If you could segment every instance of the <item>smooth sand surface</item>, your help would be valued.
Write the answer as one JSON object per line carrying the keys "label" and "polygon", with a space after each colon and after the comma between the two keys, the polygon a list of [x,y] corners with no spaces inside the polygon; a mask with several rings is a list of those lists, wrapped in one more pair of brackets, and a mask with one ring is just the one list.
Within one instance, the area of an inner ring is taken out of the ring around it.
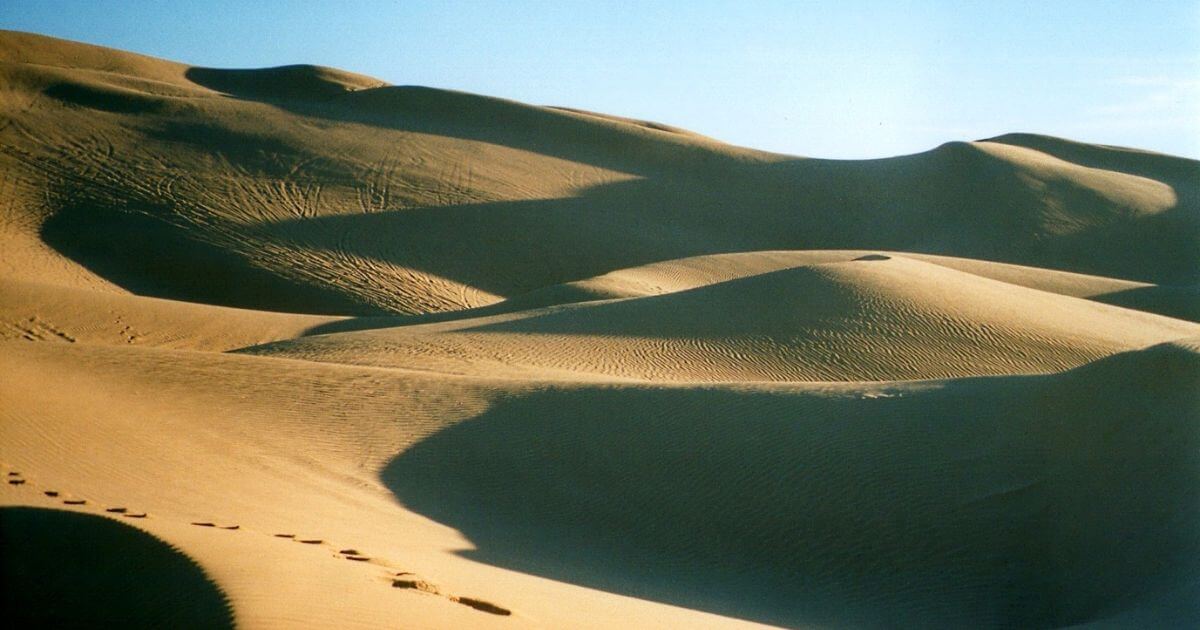
{"label": "smooth sand surface", "polygon": [[1171,156],[1017,133],[883,160],[833,161],[758,152],[659,123],[381,81],[317,65],[248,70],[202,68],[25,33],[0,32],[0,579],[9,624],[149,623],[177,627],[322,628],[1195,627],[1200,621],[1200,162]]}

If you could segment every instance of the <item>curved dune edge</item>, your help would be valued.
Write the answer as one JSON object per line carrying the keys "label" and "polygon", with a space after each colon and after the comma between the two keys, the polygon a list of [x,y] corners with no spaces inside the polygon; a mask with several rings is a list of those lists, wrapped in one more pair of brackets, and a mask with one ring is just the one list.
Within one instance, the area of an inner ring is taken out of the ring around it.
{"label": "curved dune edge", "polygon": [[1188,288],[1176,288],[983,261],[894,252],[852,250],[756,252],[706,256],[655,263],[539,290],[485,307],[449,313],[400,317],[357,317],[317,316],[238,309],[17,280],[0,279],[0,339],[119,345],[138,345],[212,351],[226,351],[313,335],[475,319],[507,314],[592,301],[657,296],[799,266],[843,262],[873,256],[915,260],[1018,286],[1195,321],[1200,313],[1194,307],[1200,294]]}
{"label": "curved dune edge", "polygon": [[5,551],[0,558],[0,575],[4,575],[4,588],[0,590],[6,622],[12,627],[179,627],[232,628],[234,623],[225,597],[192,560],[164,542],[133,527],[99,516],[66,511],[27,507],[0,507],[0,537]]}
{"label": "curved dune edge", "polygon": [[1149,602],[1194,621],[1200,606],[1188,597],[1200,575],[1200,546],[1199,433],[1200,342],[1117,355],[1063,374],[829,389],[725,389],[559,386],[502,402],[478,417],[445,429],[402,452],[383,472],[384,481],[408,507],[461,530],[477,547],[464,555],[481,561],[591,586],[788,626],[1057,627],[1137,614]]}
{"label": "curved dune edge", "polygon": [[309,334],[321,334],[466,319],[590,301],[660,295],[798,266],[884,257],[900,257],[930,263],[989,279],[1066,296],[1075,297],[1194,322],[1200,320],[1200,287],[1160,285],[1071,272],[965,258],[883,250],[780,250],[776,251],[752,251],[705,255],[662,261],[613,271],[597,276],[544,287],[484,306],[456,311],[407,316],[350,318],[314,328]]}
{"label": "curved dune edge", "polygon": [[[1199,164],[1193,160],[1027,135],[946,144],[919,154],[876,160],[818,160],[753,151],[656,125],[431,88],[381,85],[374,79],[313,65],[238,71],[201,68],[29,34],[0,32],[0,107],[13,122],[0,130],[4,146],[0,242],[23,259],[6,263],[12,278],[245,308],[330,315],[409,315],[475,308],[533,291],[659,261],[750,250],[871,248],[1001,261],[1133,280],[1143,284],[1192,287],[1200,278]],[[1195,296],[1138,296],[1129,303],[1185,300],[1190,307],[1154,306],[1175,313],[1194,312]]]}
{"label": "curved dune edge", "polygon": [[657,296],[800,266],[851,261],[872,256],[917,260],[1022,287],[1195,321],[1200,315],[1196,307],[1197,291],[983,261],[905,253],[864,250],[751,252],[706,256],[655,263],[543,289],[480,308],[424,316],[360,317],[314,316],[213,306],[19,280],[0,279],[0,339],[119,345],[138,345],[212,351],[227,351],[312,335],[474,319],[592,301]]}
{"label": "curved dune edge", "polygon": [[405,372],[161,348],[80,344],[6,343],[0,362],[0,478],[17,471],[24,484],[0,484],[0,504],[64,508],[130,520],[195,559],[227,596],[238,625],[253,628],[335,627],[480,628],[632,627],[652,620],[664,627],[731,628],[754,624],[657,602],[630,598],[473,562],[454,553],[471,545],[453,529],[402,508],[378,480],[377,472],[393,454],[442,427],[483,411],[491,398],[527,389],[518,382],[430,377]]}
{"label": "curved dune edge", "polygon": [[[884,381],[1060,371],[1114,353],[1198,334],[1200,325],[1029,288],[953,269],[950,264],[971,265],[970,261],[920,260],[897,255],[802,252],[749,254],[662,264],[611,276],[608,283],[632,294],[640,284],[653,286],[643,296],[578,303],[484,317],[307,337],[247,349],[242,352],[310,360],[479,375],[665,381]],[[727,274],[701,278],[704,263]],[[744,262],[743,268],[721,264],[727,259]]]}
{"label": "curved dune edge", "polygon": [[[788,625],[864,623],[893,615],[926,625],[1046,624],[1124,619],[1199,619],[1188,585],[1196,580],[1196,515],[1198,342],[1120,354],[1063,374],[898,383],[669,385],[564,383],[467,378],[226,354],[81,345],[13,344],[3,363],[0,460],[18,467],[31,483],[6,489],[5,500],[60,502],[69,492],[97,510],[118,504],[149,513],[142,525],[199,559],[250,627],[403,619],[412,627],[488,627],[504,619],[423,590],[492,603],[510,611],[521,627],[558,627],[585,618],[584,626],[611,627],[653,617],[668,626],[721,627],[742,619]],[[367,562],[347,561],[348,549],[369,557]],[[65,492],[54,499],[40,497],[42,487]]]}

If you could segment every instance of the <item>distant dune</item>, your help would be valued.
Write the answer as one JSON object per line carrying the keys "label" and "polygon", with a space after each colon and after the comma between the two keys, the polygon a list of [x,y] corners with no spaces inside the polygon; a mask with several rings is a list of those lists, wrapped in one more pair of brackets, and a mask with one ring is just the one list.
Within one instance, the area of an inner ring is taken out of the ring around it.
{"label": "distant dune", "polygon": [[[314,66],[232,71],[196,68],[29,35],[9,34],[1,51],[8,116],[3,167],[8,176],[5,238],[28,252],[42,280],[49,272],[77,284],[60,256],[125,289],[159,297],[292,312],[417,313],[474,307],[545,286],[672,258],[734,251],[857,248],[933,253],[1064,269],[1159,284],[1194,284],[1199,281],[1196,161],[1027,136],[945,145],[925,153],[886,160],[828,161],[761,153],[640,123],[427,88],[383,86],[376,80]],[[199,266],[215,271],[200,278],[180,270]],[[241,283],[220,282],[232,273]]]}
{"label": "distant dune", "polygon": [[627,628],[832,627],[1196,627],[1200,612],[1200,161],[1025,133],[943,145],[919,154],[876,160],[821,160],[754,151],[656,122],[382,81],[312,64],[263,69],[202,68],[26,33],[0,32],[0,544],[5,617],[12,624],[102,624],[111,619],[183,627]]}

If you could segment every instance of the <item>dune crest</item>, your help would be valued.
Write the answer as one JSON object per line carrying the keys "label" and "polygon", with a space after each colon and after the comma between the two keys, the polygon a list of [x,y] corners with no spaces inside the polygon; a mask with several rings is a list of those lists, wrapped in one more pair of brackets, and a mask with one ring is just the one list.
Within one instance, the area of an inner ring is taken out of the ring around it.
{"label": "dune crest", "polygon": [[451,628],[1030,627],[1194,627],[1200,615],[1200,161],[1025,133],[947,143],[916,154],[875,160],[823,160],[756,151],[656,122],[385,81],[315,64],[256,69],[205,68],[27,33],[0,31],[0,563],[6,622],[102,623],[143,612],[156,625]]}
{"label": "dune crest", "polygon": [[[881,381],[1060,371],[1116,352],[1200,334],[1199,325],[1023,287],[900,256],[840,254],[841,261],[802,264],[686,288],[681,284],[700,277],[680,272],[673,291],[652,295],[594,301],[473,318],[323,335],[279,342],[245,352],[311,360],[498,376],[518,371],[534,376],[539,368],[570,378],[604,376],[655,381]],[[590,283],[634,292],[645,271],[635,270]],[[757,263],[742,259],[748,269],[766,269],[788,257],[776,253]],[[704,261],[692,261],[692,272]]]}
{"label": "dune crest", "polygon": [[[1200,166],[1195,161],[1099,147],[1067,150],[1062,140],[953,142],[920,154],[880,160],[829,161],[768,154],[639,123],[430,88],[386,86],[374,79],[316,66],[231,71],[199,68],[25,34],[4,33],[2,107],[11,121],[0,133],[8,190],[2,236],[47,268],[57,256],[92,271],[91,287],[112,283],[141,294],[256,309],[333,314],[427,313],[480,306],[536,289],[657,261],[724,252],[789,249],[871,248],[977,258],[1109,276],[1153,284],[1187,285],[1200,282],[1197,195]],[[247,290],[169,273],[180,264],[210,268],[214,277],[245,277]],[[112,247],[130,232],[153,234],[133,248]],[[55,282],[82,285],[60,273]]]}

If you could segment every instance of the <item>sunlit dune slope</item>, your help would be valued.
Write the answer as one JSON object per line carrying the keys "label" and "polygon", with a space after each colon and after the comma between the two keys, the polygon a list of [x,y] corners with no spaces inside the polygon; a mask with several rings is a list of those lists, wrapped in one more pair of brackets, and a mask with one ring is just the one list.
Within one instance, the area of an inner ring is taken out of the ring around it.
{"label": "sunlit dune slope", "polygon": [[599,276],[541,288],[486,307],[405,320],[379,320],[376,325],[364,319],[359,326],[378,326],[389,321],[432,321],[467,317],[594,300],[658,295],[797,266],[896,256],[917,260],[1024,287],[1195,321],[1200,320],[1200,293],[1197,286],[1168,286],[1055,270],[963,258],[873,250],[799,250],[741,252],[683,258],[616,270]]}
{"label": "sunlit dune slope", "polygon": [[[126,521],[170,541],[196,560],[228,596],[237,621],[257,628],[298,623],[371,626],[403,618],[409,627],[518,625],[522,627],[707,626],[722,621],[684,608],[791,626],[909,624],[931,627],[1053,626],[1111,618],[1182,621],[1196,616],[1197,540],[1197,344],[1184,342],[1117,355],[1063,374],[904,383],[705,385],[596,384],[462,378],[244,356],[141,348],[16,344],[2,357],[0,458],[30,483],[5,490],[4,501],[38,505],[78,497],[90,502],[70,509],[97,512],[115,505],[150,516]],[[387,581],[398,570],[413,574],[442,594],[396,591]],[[504,618],[459,605],[442,595],[472,596],[512,611]],[[372,560],[350,563],[337,551],[352,547]],[[323,541],[310,547],[275,533]]]}
{"label": "sunlit dune slope", "polygon": [[[535,384],[430,377],[394,371],[149,347],[11,342],[0,355],[0,479],[19,479],[22,485],[0,484],[0,504],[64,509],[111,517],[166,541],[195,561],[228,600],[237,626],[253,628],[337,627],[474,628],[606,628],[638,626],[718,628],[752,627],[750,623],[659,602],[636,599],[471,560],[458,554],[473,545],[453,528],[403,508],[378,475],[392,457],[430,435],[485,411],[493,399],[535,389]],[[463,605],[463,598],[490,603],[510,612],[506,616]],[[57,566],[71,566],[71,558],[42,558]]]}
{"label": "sunlit dune slope", "polygon": [[[600,301],[472,319],[307,337],[247,350],[254,353],[313,360],[502,376],[506,374],[539,375],[601,375],[651,380],[894,380],[1057,371],[1117,352],[1200,333],[1200,325],[1018,286],[903,257],[868,255],[853,260],[793,266],[659,295]],[[666,273],[645,276],[632,273],[621,276],[627,284],[639,277],[686,281],[689,275]],[[767,255],[759,266],[767,269],[787,254]]]}

